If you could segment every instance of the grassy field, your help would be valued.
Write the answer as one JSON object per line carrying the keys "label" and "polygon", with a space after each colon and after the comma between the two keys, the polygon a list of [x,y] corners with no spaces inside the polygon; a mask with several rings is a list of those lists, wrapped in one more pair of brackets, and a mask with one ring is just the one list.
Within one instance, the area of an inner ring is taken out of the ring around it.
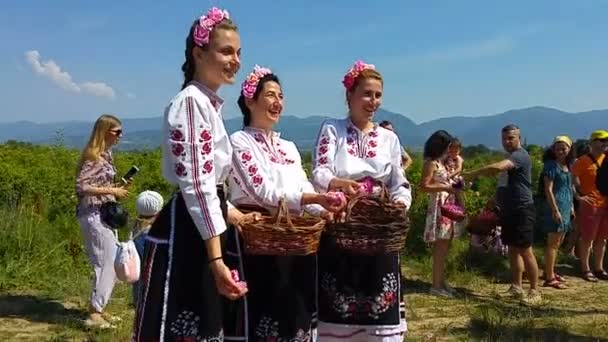
{"label": "grassy field", "polygon": [[[122,318],[115,329],[102,331],[86,329],[81,323],[85,316],[92,272],[84,254],[80,232],[74,213],[75,199],[73,193],[74,169],[78,152],[57,147],[40,147],[23,144],[0,145],[0,270],[0,341],[129,341],[133,316],[130,287],[119,283],[107,311]],[[569,288],[565,290],[541,288],[545,303],[534,307],[528,307],[502,295],[508,287],[509,276],[506,259],[499,257],[470,253],[467,237],[454,241],[447,266],[450,283],[463,294],[460,298],[448,300],[428,296],[431,267],[429,250],[422,241],[422,229],[426,204],[423,196],[418,196],[410,212],[412,227],[402,261],[409,328],[408,341],[485,340],[521,341],[526,340],[557,341],[585,341],[608,340],[608,282],[588,283],[578,278],[578,267],[575,261],[563,257],[559,262],[560,273],[567,276]],[[142,173],[132,193],[147,189],[157,190],[166,195],[169,188],[163,181],[158,170],[160,151],[116,153],[119,171],[124,171],[133,164],[141,165]],[[481,184],[480,193],[467,193],[467,207],[472,210],[481,206],[494,186],[492,181]],[[471,168],[493,158],[486,155],[468,159]],[[420,166],[417,162],[408,174],[414,185],[419,177]],[[536,246],[537,257],[542,266],[542,246]],[[131,209],[135,201],[131,197],[125,204]],[[539,169],[536,158],[535,173]]]}

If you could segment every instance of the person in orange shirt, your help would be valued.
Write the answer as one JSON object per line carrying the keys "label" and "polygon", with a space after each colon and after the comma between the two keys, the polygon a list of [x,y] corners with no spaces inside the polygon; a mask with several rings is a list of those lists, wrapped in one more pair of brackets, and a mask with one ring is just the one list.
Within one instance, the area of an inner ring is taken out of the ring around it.
{"label": "person in orange shirt", "polygon": [[[608,236],[608,199],[600,194],[596,186],[596,174],[605,156],[604,152],[608,144],[608,131],[600,130],[593,132],[589,140],[590,152],[577,159],[572,170],[580,201],[576,219],[581,234],[580,257],[582,276],[587,281],[596,282],[600,279],[608,281],[608,274],[603,267],[603,260],[605,252],[606,240]],[[590,250],[593,245],[594,268],[592,273],[589,263]]]}

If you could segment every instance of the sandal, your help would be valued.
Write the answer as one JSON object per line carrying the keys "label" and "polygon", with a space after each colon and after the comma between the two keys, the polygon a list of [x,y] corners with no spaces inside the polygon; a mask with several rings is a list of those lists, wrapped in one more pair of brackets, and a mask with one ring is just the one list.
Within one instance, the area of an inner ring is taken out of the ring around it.
{"label": "sandal", "polygon": [[544,287],[552,287],[556,289],[566,289],[567,287],[566,285],[562,283],[556,277],[552,279],[544,281],[543,286]]}
{"label": "sandal", "polygon": [[587,271],[583,272],[582,278],[587,281],[592,282],[598,282],[598,278],[596,278],[594,274],[590,271]]}
{"label": "sandal", "polygon": [[563,283],[565,283],[566,282],[566,278],[563,276],[557,273],[555,273],[555,278],[559,281]]}
{"label": "sandal", "polygon": [[593,272],[596,278],[603,280],[608,280],[608,273],[604,270],[597,270]]}

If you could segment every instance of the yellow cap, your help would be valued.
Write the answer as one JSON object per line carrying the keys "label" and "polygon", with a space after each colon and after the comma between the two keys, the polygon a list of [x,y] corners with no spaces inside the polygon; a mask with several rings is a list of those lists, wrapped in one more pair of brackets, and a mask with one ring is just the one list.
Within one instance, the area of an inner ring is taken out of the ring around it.
{"label": "yellow cap", "polygon": [[591,141],[595,140],[599,140],[608,139],[608,131],[604,130],[597,130],[591,133],[590,139]]}
{"label": "yellow cap", "polygon": [[553,144],[555,144],[559,142],[562,142],[568,145],[568,147],[571,147],[572,145],[572,141],[569,137],[564,135],[565,136],[556,136],[554,139]]}

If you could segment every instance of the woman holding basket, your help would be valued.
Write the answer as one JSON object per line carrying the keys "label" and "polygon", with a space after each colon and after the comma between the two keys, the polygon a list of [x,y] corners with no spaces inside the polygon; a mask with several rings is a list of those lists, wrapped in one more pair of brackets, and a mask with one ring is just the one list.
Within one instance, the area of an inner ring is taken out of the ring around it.
{"label": "woman holding basket", "polygon": [[[331,219],[331,212],[339,210],[343,205],[341,200],[337,200],[330,194],[317,194],[303,169],[300,155],[294,143],[280,138],[279,133],[273,131],[274,125],[278,123],[283,107],[283,94],[278,77],[269,69],[256,66],[244,82],[238,104],[244,116],[244,129],[231,135],[233,149],[232,166],[229,181],[231,203],[243,211],[257,211],[275,214],[279,209],[279,201],[283,201],[291,215],[301,215],[303,210],[314,216]],[[226,248],[229,266],[240,271],[240,277],[246,280],[249,292],[245,299],[232,303],[228,302],[225,321],[236,323],[231,327],[226,326],[226,340],[285,341],[314,341],[314,328],[316,324],[316,254],[300,255],[273,255],[272,249],[262,254],[257,253],[249,254],[248,248],[241,248],[243,241],[235,228],[230,229]],[[243,230],[249,229],[244,225]]]}
{"label": "woman holding basket", "polygon": [[[373,65],[358,60],[344,77],[343,83],[345,87],[349,113],[347,118],[327,120],[322,126],[318,137],[314,158],[313,181],[322,192],[341,190],[350,196],[364,190],[374,192],[378,183],[387,189],[391,203],[400,205],[405,212],[411,205],[411,190],[401,166],[401,148],[398,138],[394,133],[375,124],[372,120],[382,101],[383,78]],[[335,247],[328,238],[323,238],[319,252],[319,325],[318,332],[320,341],[401,341],[407,329],[401,297],[399,252],[389,252],[378,255],[354,255]]]}

